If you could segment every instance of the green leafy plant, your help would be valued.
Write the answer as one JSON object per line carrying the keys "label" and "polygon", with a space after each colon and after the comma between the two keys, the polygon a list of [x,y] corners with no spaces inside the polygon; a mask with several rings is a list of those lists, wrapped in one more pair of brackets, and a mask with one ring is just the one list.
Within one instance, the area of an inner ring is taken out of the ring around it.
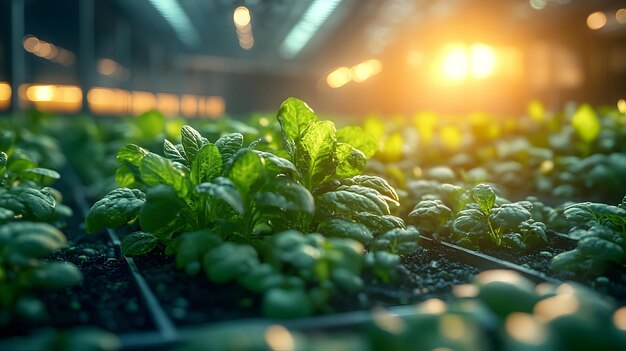
{"label": "green leafy plant", "polygon": [[619,206],[613,206],[605,204],[587,202],[574,204],[565,208],[564,215],[566,219],[575,225],[568,234],[572,238],[578,240],[577,247],[573,250],[562,253],[554,257],[550,268],[556,270],[563,270],[595,275],[602,274],[611,264],[626,265],[626,196]]}
{"label": "green leafy plant", "polygon": [[46,310],[42,301],[37,298],[36,293],[43,290],[59,289],[79,283],[83,277],[75,265],[65,262],[55,262],[40,260],[46,257],[66,246],[66,238],[60,231],[50,224],[21,221],[0,225],[0,282],[2,286],[0,290],[0,325],[5,325],[14,319],[39,320],[46,318]]}
{"label": "green leafy plant", "polygon": [[[398,194],[383,178],[360,174],[368,158],[376,152],[376,141],[357,127],[347,127],[336,131],[333,122],[319,121],[305,102],[288,98],[277,113],[284,148],[272,152],[256,150],[257,141],[244,148],[244,135],[237,133],[225,134],[212,143],[191,126],[182,126],[180,144],[164,140],[162,156],[132,144],[120,148],[117,154],[118,168],[115,176],[120,188],[113,190],[93,205],[86,218],[86,230],[93,233],[105,228],[118,228],[125,225],[138,225],[139,230],[123,236],[121,248],[124,255],[143,255],[157,248],[176,256],[176,267],[192,275],[203,271],[210,280],[217,283],[236,281],[247,289],[263,294],[263,310],[266,315],[277,317],[296,317],[327,309],[327,301],[337,292],[353,294],[363,288],[362,269],[369,268],[383,281],[390,281],[400,260],[398,255],[416,248],[418,233],[415,229],[406,229],[402,219],[390,215],[390,206],[398,205]],[[364,247],[369,247],[374,256],[366,260]]]}
{"label": "green leafy plant", "polygon": [[[449,190],[442,193],[453,196],[442,196],[452,208],[463,208],[455,213],[439,199],[421,200],[409,215],[413,224],[426,232],[471,248],[479,248],[492,246],[523,250],[541,246],[547,244],[546,226],[543,222],[537,221],[539,214],[531,212],[535,206],[530,201],[521,201],[510,203],[504,200],[499,201],[492,187],[486,184],[480,184],[463,193],[449,185],[445,187]],[[539,211],[539,200],[534,200],[537,206]]]}
{"label": "green leafy plant", "polygon": [[228,134],[211,143],[190,126],[183,126],[181,144],[175,145],[165,139],[163,157],[132,144],[121,148],[116,156],[120,164],[115,177],[122,188],[116,189],[94,204],[86,219],[86,230],[93,233],[105,227],[115,228],[138,220],[141,231],[125,237],[122,244],[123,253],[134,255],[147,253],[158,244],[168,246],[177,234],[207,229],[222,235],[224,239],[242,242],[250,242],[264,231],[285,226],[292,222],[288,214],[295,212],[312,214],[314,209],[311,197],[307,190],[281,173],[285,170],[293,172],[296,168],[287,160],[271,154],[255,151],[250,147],[243,148],[243,136],[239,134]]}

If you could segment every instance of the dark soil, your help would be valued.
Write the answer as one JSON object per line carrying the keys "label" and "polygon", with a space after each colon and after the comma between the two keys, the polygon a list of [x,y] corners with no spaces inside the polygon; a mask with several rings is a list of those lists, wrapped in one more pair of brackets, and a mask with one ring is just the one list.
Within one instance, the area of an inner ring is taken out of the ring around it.
{"label": "dark soil", "polygon": [[64,194],[64,203],[73,209],[74,215],[69,219],[66,227],[62,229],[68,239],[68,248],[54,255],[51,259],[67,261],[75,264],[81,271],[84,277],[83,282],[79,285],[60,290],[42,293],[40,296],[48,307],[50,318],[49,325],[56,327],[95,326],[117,333],[122,333],[155,329],[151,319],[131,278],[126,262],[117,254],[114,246],[104,232],[92,235],[86,234],[83,228],[84,218],[80,209],[74,201],[70,187],[66,184],[60,183],[55,186]]}
{"label": "dark soil", "polygon": [[195,276],[190,276],[175,268],[173,257],[154,252],[143,256],[136,257],[135,261],[142,275],[146,280],[156,295],[167,314],[177,325],[188,325],[218,321],[222,321],[260,316],[260,301],[258,297],[248,293],[236,284],[217,285],[212,283],[203,275]]}
{"label": "dark soil", "polygon": [[550,269],[550,264],[553,257],[563,252],[571,250],[576,247],[576,242],[551,235],[547,247],[521,254],[510,250],[494,249],[493,248],[480,250],[484,253],[543,273],[549,277],[564,281],[573,281],[592,288],[605,295],[611,296],[621,305],[626,305],[626,271],[618,267],[613,267],[607,271],[606,275],[601,277],[593,277],[565,271],[554,271]]}
{"label": "dark soil", "polygon": [[531,250],[525,253],[521,253],[516,250],[508,250],[500,248],[485,248],[480,251],[484,253],[522,266],[531,269],[544,273],[546,276],[553,277],[557,279],[562,279],[561,274],[550,269],[550,264],[553,257],[563,252],[571,250],[576,247],[576,242],[570,240],[553,234],[548,236],[549,241],[546,247],[538,249]]}
{"label": "dark soil", "polygon": [[[174,259],[159,253],[152,253],[147,255],[135,258],[135,262],[167,313],[177,325],[183,326],[211,322],[247,318],[260,317],[260,297],[247,292],[235,284],[221,285],[212,284],[203,276],[189,277],[184,272],[174,269]],[[330,303],[332,312],[343,312],[370,308],[374,306],[385,306],[409,304],[435,297],[445,299],[452,297],[452,288],[456,285],[469,282],[480,270],[469,265],[447,260],[444,253],[424,248],[420,248],[403,258],[406,267],[399,272],[398,281],[393,284],[383,284],[370,277],[365,277],[366,285],[363,293],[356,296],[336,296]]]}

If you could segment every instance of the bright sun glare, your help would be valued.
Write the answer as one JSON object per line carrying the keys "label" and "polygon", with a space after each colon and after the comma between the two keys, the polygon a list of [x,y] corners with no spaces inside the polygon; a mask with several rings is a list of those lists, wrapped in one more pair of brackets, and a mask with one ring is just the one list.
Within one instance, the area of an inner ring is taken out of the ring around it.
{"label": "bright sun glare", "polygon": [[445,46],[443,50],[442,69],[443,78],[453,81],[462,81],[466,79],[470,76],[475,79],[485,79],[489,77],[493,74],[496,64],[496,56],[495,52],[490,46],[480,43],[476,43],[469,46],[461,44],[452,44]]}

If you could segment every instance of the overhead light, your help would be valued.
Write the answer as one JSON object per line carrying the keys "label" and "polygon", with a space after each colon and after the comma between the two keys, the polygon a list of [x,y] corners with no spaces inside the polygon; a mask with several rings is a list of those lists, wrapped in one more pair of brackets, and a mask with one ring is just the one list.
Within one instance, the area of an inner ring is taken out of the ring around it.
{"label": "overhead light", "polygon": [[617,22],[621,24],[626,24],[626,8],[622,8],[618,10],[617,9],[615,16]]}
{"label": "overhead light", "polygon": [[177,0],[148,0],[153,6],[170,25],[174,30],[178,38],[185,44],[190,47],[194,47],[200,45],[200,36],[193,26],[190,19],[185,12],[180,4]]}
{"label": "overhead light", "polygon": [[63,48],[47,42],[29,34],[23,38],[23,48],[30,53],[37,56],[68,67],[74,63],[74,54],[71,52]]}
{"label": "overhead light", "polygon": [[314,0],[305,12],[300,20],[291,30],[281,44],[279,49],[281,54],[284,58],[290,59],[298,55],[301,51],[308,43],[325,21],[326,21],[341,2],[341,0]]}
{"label": "overhead light", "polygon": [[250,11],[244,6],[239,6],[234,10],[233,15],[233,21],[235,25],[240,47],[245,50],[249,50],[253,47],[254,43],[254,38],[252,32]]}
{"label": "overhead light", "polygon": [[338,88],[343,86],[348,83],[352,80],[352,73],[350,68],[346,67],[340,67],[335,70],[329,74],[328,73],[327,80],[327,84],[332,88]]}
{"label": "overhead light", "polygon": [[587,24],[589,28],[593,30],[597,30],[600,29],[606,25],[607,21],[606,15],[602,12],[598,11],[591,14],[587,17]]}
{"label": "overhead light", "polygon": [[12,90],[10,84],[5,82],[0,82],[0,110],[8,108],[10,105],[11,98],[12,94]]}
{"label": "overhead light", "polygon": [[244,27],[250,24],[251,18],[249,10],[244,6],[238,6],[234,11],[233,16],[233,20],[236,26],[239,27]]}

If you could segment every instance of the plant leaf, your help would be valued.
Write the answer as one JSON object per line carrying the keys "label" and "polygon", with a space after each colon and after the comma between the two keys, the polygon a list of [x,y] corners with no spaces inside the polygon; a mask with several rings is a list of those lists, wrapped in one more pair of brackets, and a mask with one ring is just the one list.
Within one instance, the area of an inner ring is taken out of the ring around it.
{"label": "plant leaf", "polygon": [[0,207],[13,211],[16,215],[20,215],[24,220],[49,220],[54,216],[55,206],[55,200],[45,189],[39,190],[34,188],[22,187],[17,187],[5,192],[0,192]]}
{"label": "plant leaf", "polygon": [[237,151],[243,147],[243,135],[240,133],[231,133],[223,136],[218,139],[215,144],[219,150],[222,158],[222,163],[225,164],[231,160],[237,152]]}
{"label": "plant leaf", "polygon": [[46,223],[27,222],[23,221],[3,224],[0,228],[0,250],[4,256],[6,261],[15,264],[27,264],[30,258],[40,258],[45,257],[66,246],[67,241],[63,233],[53,226]]}
{"label": "plant leaf", "polygon": [[33,174],[42,176],[53,179],[60,179],[60,174],[56,171],[45,168],[41,168],[37,167],[38,168],[32,168],[24,171],[21,173]]}
{"label": "plant leaf", "polygon": [[169,141],[170,140],[165,139],[164,141],[163,150],[165,157],[166,157],[174,162],[178,162],[182,164],[187,166],[188,165],[187,161],[185,157],[174,144]]}
{"label": "plant leaf", "polygon": [[218,177],[209,182],[202,183],[196,186],[196,191],[202,194],[205,194],[216,197],[224,201],[234,209],[237,213],[242,214],[244,213],[244,208],[240,193],[237,190],[234,183],[230,179],[223,177]]}
{"label": "plant leaf", "polygon": [[156,233],[165,230],[170,223],[175,219],[182,208],[184,203],[177,195],[174,189],[168,185],[160,184],[147,190],[145,202],[140,211],[139,216],[139,220],[142,230],[149,232]]}
{"label": "plant leaf", "polygon": [[299,155],[295,162],[296,166],[304,179],[304,185],[309,189],[315,189],[328,175],[332,175],[335,171],[336,166],[334,157],[336,144],[334,124],[331,121],[311,122],[302,133],[300,140],[297,144],[299,150]]}
{"label": "plant leaf", "polygon": [[55,289],[60,289],[80,283],[83,277],[81,272],[75,265],[68,262],[50,262],[36,268],[36,269],[28,271],[20,277],[22,281],[26,282],[26,285],[33,288],[46,289],[50,290]]}
{"label": "plant leaf", "polygon": [[290,97],[282,103],[277,115],[277,118],[281,127],[282,137],[285,149],[293,156],[295,151],[295,144],[300,138],[302,132],[310,123],[318,120],[313,111],[304,101]]}
{"label": "plant leaf", "polygon": [[95,203],[89,211],[86,218],[86,232],[93,233],[98,231],[105,227],[110,228],[117,228],[131,221],[137,217],[141,208],[145,202],[145,194],[139,190],[135,189],[119,188],[111,191],[103,198]]}
{"label": "plant leaf", "polygon": [[366,245],[374,237],[368,227],[363,224],[350,220],[337,218],[333,218],[323,222],[318,227],[318,231],[326,236],[332,237],[347,238],[356,240]]}
{"label": "plant leaf", "polygon": [[363,169],[365,168],[367,160],[364,154],[359,150],[346,143],[337,143],[335,152],[335,156],[338,165],[336,171],[337,176],[342,177],[351,177],[360,174]]}
{"label": "plant leaf", "polygon": [[295,165],[291,161],[268,152],[264,152],[256,150],[253,150],[256,154],[262,157],[265,161],[265,169],[273,173],[287,173],[293,175],[297,177],[300,175]]}
{"label": "plant leaf", "polygon": [[248,150],[236,156],[228,176],[236,186],[239,191],[245,198],[251,191],[264,177],[264,168],[261,159],[252,151]]}
{"label": "plant leaf", "polygon": [[116,160],[120,163],[128,162],[130,164],[136,167],[139,167],[143,158],[149,154],[149,151],[145,149],[134,144],[130,144],[125,146],[124,146],[119,149],[116,156]]}
{"label": "plant leaf", "polygon": [[590,143],[597,138],[602,128],[597,116],[592,107],[588,104],[582,104],[574,114],[572,118],[572,125],[574,129],[580,138],[586,143]]}
{"label": "plant leaf", "polygon": [[176,168],[170,160],[153,153],[149,153],[142,161],[140,166],[141,178],[146,185],[151,186],[155,186],[161,184],[165,184],[171,186],[178,194],[181,198],[185,198],[189,190],[186,178],[184,172]]}
{"label": "plant leaf", "polygon": [[315,211],[314,201],[312,196],[308,190],[296,182],[283,178],[279,178],[267,184],[263,189],[263,192],[255,194],[255,199],[257,203],[267,206],[289,211],[294,211],[305,212],[313,215]]}
{"label": "plant leaf", "polygon": [[484,184],[480,184],[472,189],[471,193],[472,197],[476,202],[479,206],[481,210],[484,214],[489,214],[495,203],[496,196],[493,190],[489,185]]}
{"label": "plant leaf", "polygon": [[366,159],[372,158],[378,149],[378,139],[360,127],[356,126],[349,126],[338,130],[336,135],[338,142],[348,144],[362,152],[365,156]]}
{"label": "plant leaf", "polygon": [[123,255],[128,256],[136,256],[143,255],[151,251],[155,248],[158,243],[158,239],[154,234],[139,231],[127,235],[122,238],[120,247]]}
{"label": "plant leaf", "polygon": [[222,156],[217,146],[212,144],[206,144],[199,150],[191,167],[191,179],[194,184],[198,184],[209,181],[221,174],[222,170]]}
{"label": "plant leaf", "polygon": [[208,144],[208,140],[200,135],[200,133],[190,126],[186,125],[181,129],[181,140],[185,155],[189,164],[193,164],[197,154],[204,145]]}
{"label": "plant leaf", "polygon": [[355,213],[362,212],[366,212],[378,215],[389,215],[389,207],[383,199],[377,197],[380,195],[375,190],[357,186],[340,186],[337,190],[325,193],[317,198],[317,203],[319,207],[332,214],[339,215],[345,217],[352,217]]}

